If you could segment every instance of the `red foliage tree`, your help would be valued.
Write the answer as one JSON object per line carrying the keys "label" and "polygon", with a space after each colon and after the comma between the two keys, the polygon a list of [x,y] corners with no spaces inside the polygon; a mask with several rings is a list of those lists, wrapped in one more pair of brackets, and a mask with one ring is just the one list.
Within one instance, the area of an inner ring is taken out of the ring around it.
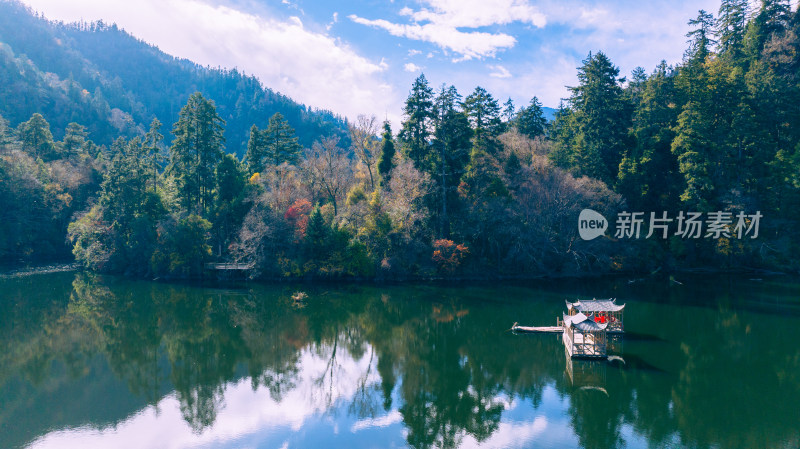
{"label": "red foliage tree", "polygon": [[435,240],[433,244],[434,249],[432,259],[437,264],[440,271],[447,274],[452,274],[457,270],[463,260],[469,253],[468,247],[463,244],[455,244],[453,241],[445,239]]}
{"label": "red foliage tree", "polygon": [[312,209],[312,205],[310,201],[306,199],[298,199],[287,210],[284,215],[284,218],[294,227],[295,233],[295,237],[298,239],[302,239],[305,235],[310,213]]}

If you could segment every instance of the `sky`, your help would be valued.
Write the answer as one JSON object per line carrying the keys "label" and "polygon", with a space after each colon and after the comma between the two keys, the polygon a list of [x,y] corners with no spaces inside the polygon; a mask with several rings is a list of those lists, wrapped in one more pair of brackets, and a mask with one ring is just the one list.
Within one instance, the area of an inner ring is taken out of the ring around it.
{"label": "sky", "polygon": [[[350,406],[366,399],[360,396],[366,392],[368,402],[381,404],[381,381],[373,348],[367,344],[360,358],[356,358],[340,345],[333,366],[328,364],[334,351],[332,345],[323,345],[317,348],[303,348],[298,355],[293,385],[284,389],[280,400],[276,400],[263,383],[255,388],[250,377],[222,385],[215,392],[216,406],[213,425],[194,433],[182,416],[181,404],[175,392],[115,423],[98,428],[92,425],[57,429],[39,437],[28,445],[31,449],[76,449],[105,447],[122,449],[148,447],[171,449],[193,448],[290,447],[345,447],[366,446],[370,440],[375,446],[392,447],[405,446],[408,429],[399,408],[403,404],[400,378],[392,393],[394,406],[390,411],[377,410],[374,417],[357,418]],[[552,446],[552,435],[577,447],[578,439],[571,427],[568,410],[570,402],[551,385],[545,385],[538,404],[501,394],[483,400],[503,407],[503,415],[496,430],[481,442],[463,430],[459,431],[460,447],[465,449],[522,446],[529,447]],[[623,438],[635,447],[645,447],[646,441],[632,429],[623,429]],[[278,377],[278,373],[267,370],[261,375]]]}
{"label": "sky", "polygon": [[464,97],[480,85],[502,103],[511,98],[517,107],[527,105],[534,95],[546,106],[555,107],[568,95],[567,86],[577,85],[577,68],[590,52],[603,51],[620,69],[620,76],[627,76],[639,65],[650,73],[662,59],[673,65],[681,60],[686,47],[687,21],[695,16],[700,8],[716,14],[720,0],[619,1],[561,0],[393,0],[385,1],[257,0],[23,0],[49,19],[68,22],[101,20],[115,24],[169,54],[212,67],[235,68],[258,77],[264,85],[311,107],[328,109],[352,119],[363,113],[400,123],[403,105],[415,78],[423,73],[433,88],[454,84]]}

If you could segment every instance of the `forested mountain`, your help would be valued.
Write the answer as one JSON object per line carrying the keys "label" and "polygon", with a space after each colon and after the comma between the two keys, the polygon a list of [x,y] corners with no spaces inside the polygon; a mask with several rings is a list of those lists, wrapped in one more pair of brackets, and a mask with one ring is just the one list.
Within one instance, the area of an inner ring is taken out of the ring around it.
{"label": "forested mountain", "polygon": [[[154,117],[167,124],[174,123],[181,108],[192,93],[199,91],[215,102],[218,113],[225,122],[226,151],[243,156],[252,124],[264,129],[273,113],[280,112],[295,130],[302,146],[309,146],[321,135],[337,135],[346,139],[346,124],[342,118],[329,111],[313,110],[265,87],[256,78],[237,71],[202,67],[187,60],[175,58],[117,28],[100,22],[88,24],[66,24],[50,22],[34,15],[31,10],[17,2],[2,0],[0,5],[0,114],[14,126],[29,119],[34,113],[41,113],[50,123],[54,137],[60,139],[69,123],[76,122],[86,126],[90,137],[95,143],[109,145],[119,136],[133,137],[144,133]],[[173,138],[166,134],[167,144]]]}
{"label": "forested mountain", "polygon": [[[228,80],[258,83],[234,72],[213,72],[178,61],[158,63],[165,56],[112,28],[96,25],[83,29],[54,25],[22,15],[17,21],[30,21],[32,33],[44,29],[70,43],[69,51],[54,52],[57,41],[30,48],[50,73],[58,70],[60,58],[50,61],[47,51],[75,59],[60,70],[89,67],[76,34],[90,41],[101,35],[120,36],[154,60],[131,62],[129,76],[148,63],[176,70],[162,75],[173,83],[203,90],[181,98],[179,111],[163,122],[173,135],[166,136],[159,119],[116,128],[114,118],[126,117],[120,108],[103,116],[102,109],[127,102],[134,117],[149,118],[137,96],[121,88],[126,82],[89,72],[48,75],[16,56],[17,75],[38,80],[33,92],[23,95],[12,89],[2,91],[18,103],[4,103],[11,125],[0,119],[0,262],[39,261],[69,253],[89,269],[155,277],[195,277],[204,275],[204,261],[236,261],[253,268],[249,274],[266,278],[404,278],[566,275],[687,269],[765,269],[799,272],[800,164],[800,12],[786,0],[763,0],[753,7],[745,0],[723,0],[717,17],[702,10],[690,21],[689,46],[680,64],[635,69],[628,79],[602,51],[590,51],[578,69],[578,83],[549,123],[537,96],[518,109],[511,101],[502,104],[480,85],[465,96],[447,84],[435,90],[421,74],[410,87],[399,130],[366,115],[347,125],[345,136],[295,132],[291,112],[263,115],[256,106],[241,109],[249,134],[233,119],[226,97],[212,101]],[[579,239],[577,219],[585,208],[604,215],[611,225],[603,238]],[[101,148],[90,141],[81,125],[118,134],[112,145]],[[178,94],[164,82],[151,92],[154,104],[171,105]],[[242,135],[245,159],[229,155],[231,128]],[[68,101],[69,86],[97,83],[96,94],[74,92],[86,101]],[[69,105],[82,105],[95,116],[68,116]],[[100,61],[118,53],[109,49],[90,58]],[[271,92],[254,89],[267,102]]]}

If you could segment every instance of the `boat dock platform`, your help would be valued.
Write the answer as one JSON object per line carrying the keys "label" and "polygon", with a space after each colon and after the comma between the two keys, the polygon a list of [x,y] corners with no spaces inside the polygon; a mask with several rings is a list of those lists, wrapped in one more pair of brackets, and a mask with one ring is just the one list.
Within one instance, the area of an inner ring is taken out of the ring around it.
{"label": "boat dock platform", "polygon": [[510,330],[516,333],[560,333],[568,355],[572,358],[606,358],[608,349],[608,333],[624,333],[623,312],[625,305],[616,305],[616,299],[601,300],[593,299],[573,302],[566,301],[568,313],[556,319],[556,326],[521,326],[516,321]]}
{"label": "boat dock platform", "polygon": [[515,332],[528,333],[563,333],[563,326],[543,326],[535,327],[514,325],[511,330]]}

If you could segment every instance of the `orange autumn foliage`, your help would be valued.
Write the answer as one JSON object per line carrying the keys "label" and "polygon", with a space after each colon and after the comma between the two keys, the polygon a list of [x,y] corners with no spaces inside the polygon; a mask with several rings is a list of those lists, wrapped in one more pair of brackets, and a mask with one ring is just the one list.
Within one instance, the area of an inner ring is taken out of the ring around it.
{"label": "orange autumn foliage", "polygon": [[467,246],[463,244],[455,244],[452,240],[440,239],[433,242],[434,252],[433,250],[432,260],[437,263],[439,270],[444,273],[451,274],[456,271],[465,257],[469,254],[469,250]]}

